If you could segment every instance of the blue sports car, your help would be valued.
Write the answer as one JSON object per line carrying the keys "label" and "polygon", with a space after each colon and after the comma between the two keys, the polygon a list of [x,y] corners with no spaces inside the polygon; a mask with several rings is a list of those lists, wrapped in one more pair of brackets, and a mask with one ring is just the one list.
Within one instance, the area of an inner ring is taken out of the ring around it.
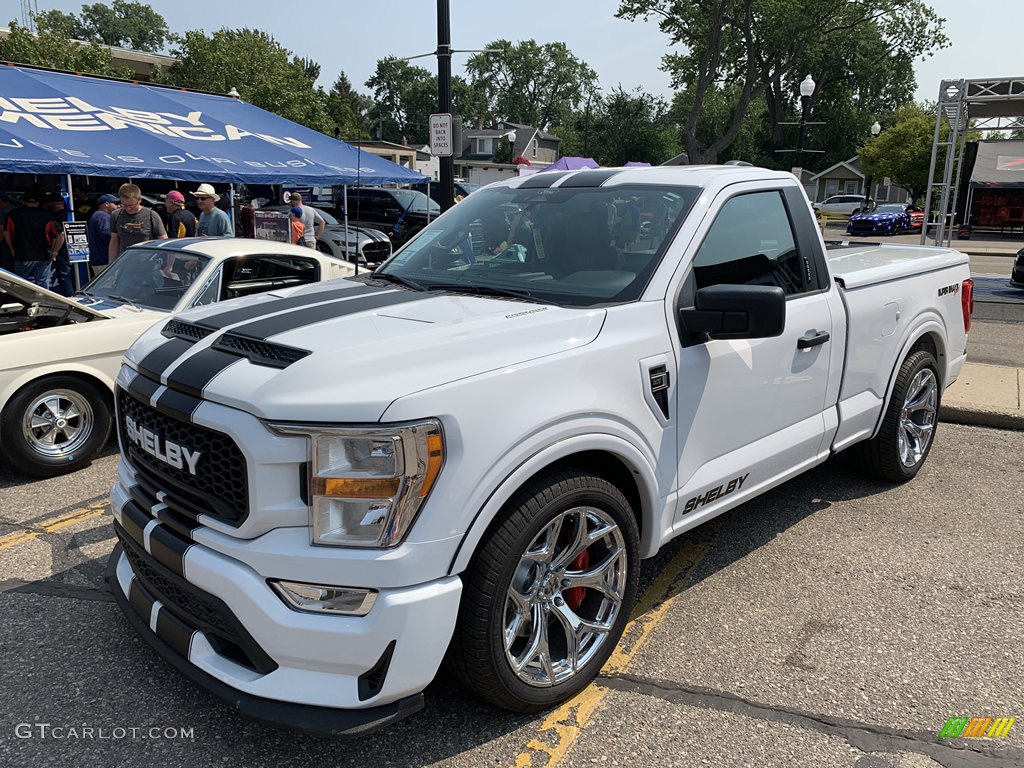
{"label": "blue sports car", "polygon": [[907,204],[884,204],[875,206],[871,211],[854,214],[850,217],[847,227],[847,233],[857,235],[868,235],[877,234],[896,235],[912,228],[911,216],[907,211]]}

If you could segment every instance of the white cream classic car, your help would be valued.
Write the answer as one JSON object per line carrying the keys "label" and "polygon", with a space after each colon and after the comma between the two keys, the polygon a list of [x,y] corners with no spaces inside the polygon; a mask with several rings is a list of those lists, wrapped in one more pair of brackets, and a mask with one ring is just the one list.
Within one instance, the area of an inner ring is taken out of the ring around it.
{"label": "white cream classic car", "polygon": [[29,475],[45,478],[73,471],[87,464],[105,444],[111,429],[114,382],[123,352],[150,326],[174,313],[188,308],[354,274],[352,265],[302,247],[259,240],[198,238],[154,241],[130,248],[71,300],[41,288],[0,269],[0,449],[10,467]]}

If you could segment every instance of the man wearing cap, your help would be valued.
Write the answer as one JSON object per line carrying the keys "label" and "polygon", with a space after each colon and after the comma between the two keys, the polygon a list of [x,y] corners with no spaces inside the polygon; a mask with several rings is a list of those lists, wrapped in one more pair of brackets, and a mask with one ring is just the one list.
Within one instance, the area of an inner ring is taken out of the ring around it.
{"label": "man wearing cap", "polygon": [[141,190],[134,184],[127,183],[121,185],[118,194],[122,207],[111,214],[111,232],[108,263],[112,263],[127,248],[132,245],[154,239],[167,239],[166,229],[159,215],[153,209],[141,207]]}
{"label": "man wearing cap", "polygon": [[118,198],[112,194],[102,194],[97,201],[97,207],[88,220],[87,225],[87,238],[89,249],[89,260],[90,276],[94,278],[99,275],[108,264],[109,252],[109,245],[111,237],[110,214],[118,208]]}
{"label": "man wearing cap", "polygon": [[185,208],[185,198],[179,190],[172,190],[165,196],[165,206],[168,216],[167,226],[168,236],[174,238],[195,237],[198,223],[194,214]]}
{"label": "man wearing cap", "polygon": [[301,218],[304,229],[303,239],[299,243],[311,248],[316,248],[316,240],[321,237],[326,224],[325,218],[312,206],[303,206],[301,193],[291,193],[290,202],[293,207],[297,207],[302,211]]}
{"label": "man wearing cap", "polygon": [[23,196],[24,206],[11,211],[7,218],[4,237],[14,259],[15,274],[43,288],[49,288],[51,266],[64,241],[63,228],[59,232],[50,214],[38,206],[44,197],[40,189],[32,189]]}
{"label": "man wearing cap", "polygon": [[225,212],[216,207],[216,202],[221,198],[215,192],[211,184],[201,184],[196,191],[191,193],[195,198],[201,210],[197,231],[197,235],[201,237],[214,237],[233,236],[230,220]]}

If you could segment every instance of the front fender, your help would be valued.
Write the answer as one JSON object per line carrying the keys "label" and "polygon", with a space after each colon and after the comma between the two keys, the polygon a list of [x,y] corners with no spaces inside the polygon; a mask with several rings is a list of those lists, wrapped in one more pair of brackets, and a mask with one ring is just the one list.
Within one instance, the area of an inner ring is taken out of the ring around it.
{"label": "front fender", "polygon": [[474,553],[504,505],[522,485],[535,475],[558,461],[579,453],[591,451],[603,451],[620,460],[632,473],[638,487],[642,509],[637,511],[641,534],[640,557],[649,557],[656,551],[661,538],[659,527],[665,502],[658,494],[658,486],[655,469],[645,455],[632,443],[616,435],[591,433],[566,438],[548,445],[520,464],[503,479],[491,493],[473,520],[458,548],[449,569],[449,574],[458,573],[466,569]]}

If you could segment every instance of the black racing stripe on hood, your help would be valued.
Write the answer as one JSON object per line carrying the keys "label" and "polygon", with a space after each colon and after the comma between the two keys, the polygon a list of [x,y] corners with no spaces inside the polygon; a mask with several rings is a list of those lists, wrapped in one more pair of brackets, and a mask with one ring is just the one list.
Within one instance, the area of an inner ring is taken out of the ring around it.
{"label": "black racing stripe on hood", "polygon": [[611,178],[623,172],[622,168],[613,168],[615,169],[589,170],[576,173],[560,185],[560,188],[585,188],[600,187]]}
{"label": "black racing stripe on hood", "polygon": [[154,404],[157,410],[173,417],[187,422],[191,422],[194,414],[202,401],[197,398],[166,387]]}
{"label": "black racing stripe on hood", "polygon": [[203,389],[219,374],[232,364],[239,362],[244,359],[236,355],[211,348],[206,348],[188,358],[173,370],[167,377],[168,386],[198,398],[203,397]]}
{"label": "black racing stripe on hood", "polygon": [[149,404],[161,385],[158,382],[140,374],[134,377],[128,386],[128,391],[137,399],[144,403]]}
{"label": "black racing stripe on hood", "polygon": [[176,338],[171,338],[147,354],[138,364],[139,370],[152,379],[159,381],[165,370],[176,360],[193,348],[194,342]]}
{"label": "black racing stripe on hood", "polygon": [[434,294],[404,290],[392,290],[347,300],[318,305],[271,317],[234,328],[231,334],[261,340],[331,319],[366,311],[370,311],[400,304],[431,298]]}
{"label": "black racing stripe on hood", "polygon": [[233,324],[254,320],[278,312],[302,307],[308,305],[347,298],[368,293],[381,292],[388,289],[377,286],[356,285],[343,288],[298,295],[261,302],[225,311],[197,320],[195,324],[214,330],[219,330]]}

